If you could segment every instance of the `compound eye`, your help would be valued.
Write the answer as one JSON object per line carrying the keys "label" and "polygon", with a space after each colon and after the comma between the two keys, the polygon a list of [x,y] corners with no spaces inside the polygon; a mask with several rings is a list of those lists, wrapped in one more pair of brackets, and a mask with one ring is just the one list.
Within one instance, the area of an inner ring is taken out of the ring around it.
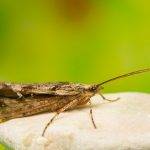
{"label": "compound eye", "polygon": [[90,92],[91,91],[93,91],[97,88],[94,86],[93,86],[89,87]]}
{"label": "compound eye", "polygon": [[98,91],[99,87],[99,85],[93,85],[88,89],[91,91]]}

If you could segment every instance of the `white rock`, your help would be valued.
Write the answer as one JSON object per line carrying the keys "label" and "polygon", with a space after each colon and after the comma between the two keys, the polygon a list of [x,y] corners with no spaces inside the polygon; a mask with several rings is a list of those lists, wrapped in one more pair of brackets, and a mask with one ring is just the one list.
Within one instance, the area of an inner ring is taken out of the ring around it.
{"label": "white rock", "polygon": [[11,147],[17,150],[117,150],[125,150],[129,149],[136,150],[141,150],[150,149],[150,94],[134,93],[117,93],[115,94],[106,94],[105,96],[110,99],[120,97],[121,99],[115,102],[110,103],[106,101],[103,101],[99,95],[92,98],[93,107],[92,105],[94,119],[96,124],[98,128],[94,129],[90,119],[89,110],[88,106],[78,109],[62,113],[48,128],[46,132],[45,137],[41,137],[42,132],[46,124],[55,113],[47,113],[30,117],[15,119],[8,121],[4,123],[0,124],[0,140],[4,142]]}

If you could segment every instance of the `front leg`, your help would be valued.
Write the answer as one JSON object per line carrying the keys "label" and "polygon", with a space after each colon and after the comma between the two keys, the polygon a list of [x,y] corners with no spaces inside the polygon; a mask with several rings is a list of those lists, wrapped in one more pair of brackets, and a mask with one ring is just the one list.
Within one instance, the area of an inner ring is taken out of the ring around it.
{"label": "front leg", "polygon": [[120,99],[119,97],[115,99],[108,99],[101,93],[99,93],[102,98],[102,99],[107,101],[112,102],[116,101]]}

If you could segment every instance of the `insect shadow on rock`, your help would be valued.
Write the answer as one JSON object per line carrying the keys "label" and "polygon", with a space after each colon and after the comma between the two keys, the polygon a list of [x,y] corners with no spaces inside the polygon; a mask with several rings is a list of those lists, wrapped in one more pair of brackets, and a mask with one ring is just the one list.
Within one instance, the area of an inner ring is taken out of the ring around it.
{"label": "insect shadow on rock", "polygon": [[54,120],[59,114],[67,110],[74,109],[78,106],[84,105],[88,103],[90,104],[90,114],[92,123],[95,129],[96,127],[97,129],[94,119],[92,111],[91,103],[90,98],[96,94],[98,93],[103,99],[112,102],[116,101],[120,98],[117,98],[112,100],[105,98],[101,91],[103,89],[103,85],[115,80],[142,73],[150,71],[150,67],[145,69],[139,70],[118,76],[105,81],[99,84],[88,85],[86,84],[78,84],[66,82],[51,83],[39,84],[16,84],[1,82],[0,85],[0,123],[12,119],[16,118],[29,116],[41,113],[48,112],[56,112],[56,113],[50,120],[46,125],[44,129],[43,128],[42,136],[44,136],[46,131],[48,127]]}

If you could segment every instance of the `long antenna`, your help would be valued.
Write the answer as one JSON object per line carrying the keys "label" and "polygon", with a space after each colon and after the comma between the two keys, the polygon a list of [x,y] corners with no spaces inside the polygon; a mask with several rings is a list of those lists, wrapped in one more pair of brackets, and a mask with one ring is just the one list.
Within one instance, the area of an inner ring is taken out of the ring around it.
{"label": "long antenna", "polygon": [[127,77],[138,74],[150,71],[150,68],[146,68],[144,69],[143,69],[135,71],[125,74],[112,78],[103,82],[97,85],[99,85],[100,86],[109,82],[119,79]]}

